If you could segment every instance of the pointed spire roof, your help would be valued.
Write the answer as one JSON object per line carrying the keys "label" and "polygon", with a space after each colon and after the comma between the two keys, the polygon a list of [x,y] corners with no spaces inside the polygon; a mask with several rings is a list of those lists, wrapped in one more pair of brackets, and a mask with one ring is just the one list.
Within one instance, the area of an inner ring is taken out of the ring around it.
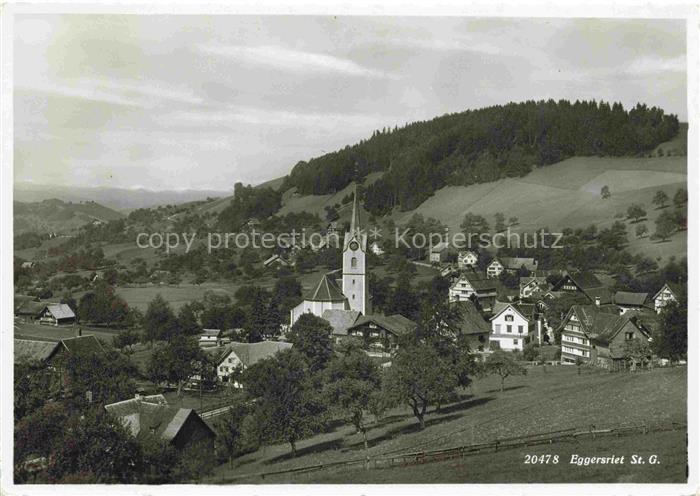
{"label": "pointed spire roof", "polygon": [[346,300],[346,298],[342,291],[334,280],[330,275],[325,274],[319,281],[315,288],[306,295],[305,300],[314,301],[328,301],[337,302]]}
{"label": "pointed spire roof", "polygon": [[357,182],[354,186],[353,201],[353,207],[350,228],[350,233],[355,234],[360,228],[359,214],[358,205],[358,201]]}

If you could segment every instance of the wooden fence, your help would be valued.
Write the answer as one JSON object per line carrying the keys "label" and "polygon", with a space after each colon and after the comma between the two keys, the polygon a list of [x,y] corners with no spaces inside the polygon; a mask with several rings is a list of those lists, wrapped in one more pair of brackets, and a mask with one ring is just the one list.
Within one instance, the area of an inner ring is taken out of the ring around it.
{"label": "wooden fence", "polygon": [[216,478],[212,478],[204,482],[225,484],[232,483],[246,479],[264,478],[278,475],[307,473],[320,470],[342,467],[364,467],[368,469],[377,469],[389,467],[409,467],[413,465],[450,460],[485,453],[490,453],[517,448],[570,441],[582,438],[593,438],[607,436],[618,436],[656,432],[683,430],[688,426],[683,423],[672,422],[670,423],[648,423],[601,428],[591,427],[587,429],[571,428],[528,435],[500,438],[487,442],[465,445],[442,449],[389,454],[389,452],[367,459],[361,458],[311,465],[290,469]]}

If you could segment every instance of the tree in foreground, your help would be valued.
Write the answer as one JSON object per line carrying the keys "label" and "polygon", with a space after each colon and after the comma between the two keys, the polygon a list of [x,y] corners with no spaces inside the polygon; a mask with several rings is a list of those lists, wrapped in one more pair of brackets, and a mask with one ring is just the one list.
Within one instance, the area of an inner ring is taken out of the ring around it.
{"label": "tree in foreground", "polygon": [[493,353],[485,360],[484,369],[487,374],[492,374],[500,376],[501,380],[501,392],[503,392],[506,378],[513,375],[526,375],[527,371],[525,368],[518,364],[514,358],[506,352],[501,350],[498,350]]}
{"label": "tree in foreground", "polygon": [[285,337],[293,344],[295,350],[301,354],[306,360],[309,366],[311,372],[316,372],[324,368],[333,354],[331,338],[332,328],[328,321],[310,313],[304,313],[297,320]]}
{"label": "tree in foreground", "polygon": [[687,190],[683,188],[679,188],[675,194],[673,198],[673,202],[676,207],[677,208],[681,208],[688,200],[688,195]]}
{"label": "tree in foreground", "polygon": [[324,420],[324,409],[320,398],[313,386],[313,382],[304,356],[295,349],[282,351],[273,357],[262,360],[245,370],[242,375],[241,381],[249,395],[256,399],[256,417],[259,421],[262,439],[272,442],[284,441],[289,443],[294,457],[297,453],[296,443],[300,440],[312,435],[322,427]]}
{"label": "tree in foreground", "polygon": [[338,351],[338,355],[331,360],[325,372],[326,378],[324,393],[330,412],[349,421],[363,437],[363,442],[367,460],[369,460],[368,449],[366,412],[374,406],[375,394],[380,386],[380,375],[378,367],[362,349],[359,343],[350,341],[343,344]]}
{"label": "tree in foreground", "polygon": [[429,406],[440,404],[454,394],[458,385],[456,376],[450,362],[440,355],[432,345],[421,342],[404,344],[396,353],[386,376],[385,387],[386,394],[391,396],[396,403],[402,403],[408,405],[419,422],[421,429],[425,428],[425,416]]}
{"label": "tree in foreground", "polygon": [[687,358],[687,300],[685,295],[681,295],[677,302],[670,302],[664,306],[660,313],[661,321],[661,325],[655,334],[652,344],[653,350],[658,356],[676,361]]}
{"label": "tree in foreground", "polygon": [[158,340],[170,340],[174,335],[178,333],[178,322],[168,302],[167,303],[159,293],[149,304],[143,319],[144,335],[144,341],[152,342]]}
{"label": "tree in foreground", "polygon": [[170,383],[176,385],[178,398],[181,397],[183,388],[193,375],[200,372],[201,366],[206,360],[202,351],[193,337],[185,336],[178,336],[170,342],[155,349],[152,354],[148,366],[148,377],[155,384]]}

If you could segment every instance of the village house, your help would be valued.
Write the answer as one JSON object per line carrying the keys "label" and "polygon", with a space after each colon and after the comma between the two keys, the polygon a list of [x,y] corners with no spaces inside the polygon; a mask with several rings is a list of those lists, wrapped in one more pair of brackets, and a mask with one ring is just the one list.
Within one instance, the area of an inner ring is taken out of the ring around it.
{"label": "village house", "polygon": [[502,263],[497,259],[493,259],[486,267],[486,278],[498,278],[503,271],[504,267]]}
{"label": "village house", "polygon": [[471,268],[476,267],[478,260],[478,255],[474,252],[470,250],[465,251],[459,251],[457,258],[458,267],[461,269]]}
{"label": "village house", "polygon": [[548,289],[549,286],[546,280],[546,277],[537,277],[529,276],[519,278],[519,294],[520,298],[529,298],[544,292]]}
{"label": "village house", "polygon": [[35,301],[31,299],[23,299],[16,301],[15,312],[15,316],[20,320],[24,322],[29,323],[36,321],[40,318],[47,305],[47,302]]}
{"label": "village house", "polygon": [[27,363],[37,365],[44,365],[54,354],[60,345],[58,342],[18,339],[14,338],[14,363]]}
{"label": "village house", "polygon": [[361,316],[354,325],[348,328],[348,336],[356,337],[361,339],[367,351],[370,356],[384,356],[397,348],[399,337],[414,331],[418,325],[415,322],[399,314],[389,315],[390,316],[378,315]]}
{"label": "village house", "polygon": [[449,245],[445,242],[440,242],[430,248],[429,257],[429,261],[432,263],[441,263],[446,261],[448,257],[449,253]]}
{"label": "village house", "polygon": [[343,337],[347,337],[349,328],[356,324],[361,315],[360,311],[346,310],[340,310],[328,309],[323,312],[322,317],[324,320],[328,321],[332,329],[332,336],[337,344]]}
{"label": "village house", "polygon": [[70,325],[75,323],[76,317],[69,305],[61,303],[55,304],[48,304],[42,311],[39,318],[39,323],[43,325],[51,325],[55,326],[62,325]]}
{"label": "village house", "polygon": [[282,267],[286,267],[291,264],[288,262],[278,254],[274,254],[263,262],[263,266],[266,268],[275,266]]}
{"label": "village house", "polygon": [[203,329],[199,336],[198,343],[200,347],[204,347],[219,346],[222,334],[222,331],[219,329]]}
{"label": "village house", "polygon": [[462,273],[449,288],[449,302],[462,301],[471,301],[473,295],[476,298],[483,311],[488,313],[492,310],[497,294],[497,288],[496,283],[487,279],[480,279],[477,274]]}
{"label": "village house", "polygon": [[206,452],[212,453],[214,449],[215,433],[201,418],[194,410],[186,408],[179,408],[168,404],[166,398],[162,395],[142,396],[138,394],[133,398],[104,406],[106,412],[121,422],[130,434],[138,440],[142,441],[151,437],[171,445],[177,449],[182,450],[196,446],[203,446]]}
{"label": "village house", "polygon": [[538,262],[534,258],[522,257],[501,257],[500,260],[504,270],[514,273],[517,272],[523,268],[530,272],[535,272],[538,266]]}
{"label": "village house", "polygon": [[636,318],[625,315],[620,315],[594,305],[573,305],[560,325],[562,350],[561,359],[561,364],[575,364],[579,361],[610,369],[618,370],[625,367],[630,354],[630,348],[636,343],[642,344],[649,341],[649,333],[638,322]]}
{"label": "village house", "polygon": [[641,293],[618,291],[613,295],[613,303],[618,306],[620,310],[620,314],[623,314],[630,310],[642,310],[647,308],[648,293]]}
{"label": "village house", "polygon": [[382,256],[385,254],[385,250],[383,249],[378,241],[372,241],[374,242],[370,243],[369,248],[370,252],[377,256]]}
{"label": "village house", "polygon": [[612,304],[612,292],[593,274],[589,272],[581,272],[577,273],[565,273],[561,279],[552,287],[552,291],[560,291],[564,294],[581,294],[590,300],[590,302],[599,305],[608,305]]}
{"label": "village house", "polygon": [[472,301],[462,301],[454,303],[458,310],[460,318],[459,325],[461,335],[466,336],[470,350],[482,352],[489,350],[491,326],[483,317]]}
{"label": "village house", "polygon": [[677,302],[681,293],[682,288],[678,283],[666,282],[658,292],[653,296],[654,310],[658,313],[660,313],[662,308],[671,301]]}
{"label": "village house", "polygon": [[263,341],[261,342],[251,343],[233,342],[221,347],[213,348],[207,348],[205,351],[213,356],[216,367],[216,374],[218,379],[222,382],[233,382],[235,387],[241,387],[232,377],[237,371],[241,371],[264,359],[269,358],[281,351],[292,348],[292,344],[287,342],[275,341]]}
{"label": "village house", "polygon": [[490,342],[497,343],[500,349],[510,351],[522,351],[528,339],[529,333],[530,320],[527,312],[517,305],[510,303],[496,302],[493,315],[490,320],[491,324],[491,329]]}

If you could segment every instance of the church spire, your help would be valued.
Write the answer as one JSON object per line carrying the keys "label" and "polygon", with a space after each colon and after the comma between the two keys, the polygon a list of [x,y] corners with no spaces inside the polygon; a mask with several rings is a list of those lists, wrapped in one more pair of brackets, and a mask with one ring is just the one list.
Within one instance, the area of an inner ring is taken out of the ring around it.
{"label": "church spire", "polygon": [[353,207],[350,227],[350,231],[351,235],[355,235],[360,229],[359,215],[358,204],[358,198],[357,183],[355,183],[354,190]]}

